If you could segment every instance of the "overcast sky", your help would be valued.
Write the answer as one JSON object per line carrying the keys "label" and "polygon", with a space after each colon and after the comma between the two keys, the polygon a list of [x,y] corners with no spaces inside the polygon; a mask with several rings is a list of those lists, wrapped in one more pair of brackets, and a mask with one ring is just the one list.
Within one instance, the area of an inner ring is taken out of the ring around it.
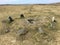
{"label": "overcast sky", "polygon": [[0,4],[36,4],[45,3],[45,4],[49,3],[60,2],[60,0],[0,0]]}

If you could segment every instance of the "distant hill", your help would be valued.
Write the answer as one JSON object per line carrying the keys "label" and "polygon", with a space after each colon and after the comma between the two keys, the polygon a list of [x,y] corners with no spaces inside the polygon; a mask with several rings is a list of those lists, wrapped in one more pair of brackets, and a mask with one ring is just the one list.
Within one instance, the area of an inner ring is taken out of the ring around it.
{"label": "distant hill", "polygon": [[0,6],[26,6],[31,4],[0,4]]}
{"label": "distant hill", "polygon": [[54,3],[46,4],[0,4],[0,6],[23,6],[34,5],[60,5],[60,2],[56,2],[58,3]]}
{"label": "distant hill", "polygon": [[56,3],[52,3],[48,5],[60,5],[60,2]]}

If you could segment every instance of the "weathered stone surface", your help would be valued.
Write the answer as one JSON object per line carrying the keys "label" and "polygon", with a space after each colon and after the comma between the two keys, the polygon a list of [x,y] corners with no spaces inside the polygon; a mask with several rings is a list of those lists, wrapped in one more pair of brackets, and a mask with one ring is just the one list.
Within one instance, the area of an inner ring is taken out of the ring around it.
{"label": "weathered stone surface", "polygon": [[20,29],[17,31],[17,35],[21,35],[19,36],[24,35],[28,32],[28,31],[24,29]]}

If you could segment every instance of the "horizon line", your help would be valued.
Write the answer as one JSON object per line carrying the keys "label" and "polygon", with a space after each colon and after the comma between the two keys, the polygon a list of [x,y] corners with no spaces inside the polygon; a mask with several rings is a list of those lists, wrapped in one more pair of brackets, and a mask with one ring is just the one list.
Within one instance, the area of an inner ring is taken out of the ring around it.
{"label": "horizon line", "polygon": [[[52,3],[14,3],[15,4],[53,4],[60,3],[60,2],[56,2]],[[1,3],[0,5],[4,5],[5,4],[6,5],[13,4],[13,3]]]}

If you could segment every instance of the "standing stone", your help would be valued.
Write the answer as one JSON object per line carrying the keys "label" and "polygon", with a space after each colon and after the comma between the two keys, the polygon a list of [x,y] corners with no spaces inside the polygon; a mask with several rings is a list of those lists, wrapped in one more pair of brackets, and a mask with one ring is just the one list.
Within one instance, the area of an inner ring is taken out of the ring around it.
{"label": "standing stone", "polygon": [[54,29],[56,28],[56,22],[55,17],[52,17],[51,28]]}
{"label": "standing stone", "polygon": [[55,17],[52,17],[52,22],[56,22]]}
{"label": "standing stone", "polygon": [[14,21],[10,15],[9,17],[9,21],[10,23]]}
{"label": "standing stone", "polygon": [[24,15],[22,14],[21,13],[20,18],[24,18]]}

